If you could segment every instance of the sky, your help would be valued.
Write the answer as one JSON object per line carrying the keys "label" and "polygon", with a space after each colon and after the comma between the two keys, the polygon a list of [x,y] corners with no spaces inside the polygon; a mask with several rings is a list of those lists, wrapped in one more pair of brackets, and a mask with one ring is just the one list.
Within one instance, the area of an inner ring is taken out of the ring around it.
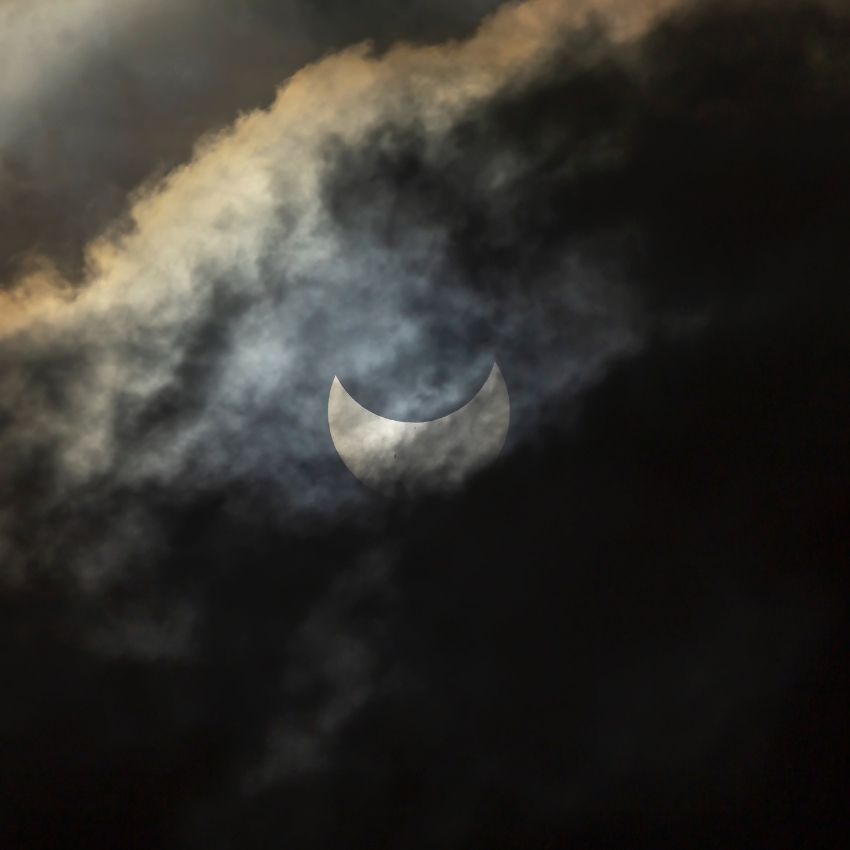
{"label": "sky", "polygon": [[[280,848],[695,848],[840,846],[850,788],[848,596],[850,450],[850,247],[850,6],[843,0],[430,0],[0,0],[0,764],[0,844],[10,848]],[[388,499],[360,483],[337,453],[327,422],[333,378],[365,409],[385,418],[415,423],[447,416],[477,395],[497,362],[510,397],[510,429],[499,458],[452,490]]]}

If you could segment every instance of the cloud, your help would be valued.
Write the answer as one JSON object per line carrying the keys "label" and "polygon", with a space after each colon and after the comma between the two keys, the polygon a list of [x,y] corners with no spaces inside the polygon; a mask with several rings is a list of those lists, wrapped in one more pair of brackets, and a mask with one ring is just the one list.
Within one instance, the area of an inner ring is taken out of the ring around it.
{"label": "cloud", "polygon": [[448,3],[426,1],[417,5],[419,21],[393,11],[381,2],[358,2],[356,14],[350,14],[351,4],[317,4],[294,0],[183,0],[179,3],[81,0],[36,0],[30,4],[8,0],[2,4],[2,76],[0,102],[4,117],[0,138],[0,285],[8,288],[34,255],[47,255],[76,284],[83,274],[85,244],[128,211],[127,195],[143,181],[159,177],[191,156],[192,146],[200,135],[224,128],[242,112],[271,104],[276,86],[305,63],[368,37],[385,46],[397,38],[425,41],[469,33],[482,13],[496,7],[496,2]]}
{"label": "cloud", "polygon": [[[623,841],[610,821],[632,810],[668,814],[693,845],[686,819],[693,798],[714,812],[741,803],[781,825],[786,814],[766,801],[793,772],[774,742],[809,735],[812,715],[783,716],[795,688],[807,688],[814,715],[837,716],[839,688],[804,684],[846,592],[847,243],[847,18],[836,5],[535,3],[505,6],[469,40],[388,46],[405,17],[375,2],[359,17],[330,2],[331,20],[289,4],[222,4],[196,34],[200,4],[173,4],[145,27],[112,8],[128,35],[84,51],[46,88],[26,92],[50,117],[84,115],[90,137],[69,161],[95,163],[99,146],[124,150],[104,127],[141,128],[138,149],[89,173],[115,182],[115,197],[74,230],[82,201],[56,205],[56,232],[38,208],[0,295],[0,472],[3,624],[7,775],[25,803],[0,812],[29,846],[56,844],[69,816],[55,807],[72,788],[77,831],[96,847],[145,817],[144,845],[350,847],[354,836],[377,835],[412,848],[558,841],[614,829],[619,847],[650,827],[626,823]],[[453,495],[394,504],[365,493],[336,455],[327,428],[327,397],[334,374],[360,403],[381,416],[421,420],[445,415],[471,398],[497,359],[512,395],[512,431],[502,459]],[[42,146],[10,167],[24,198],[63,196],[61,156]],[[117,103],[131,117],[111,125],[70,95],[84,77],[135,63],[137,88],[95,87],[94,104]],[[429,12],[434,32],[461,32],[482,4]],[[829,784],[813,770],[813,778],[786,809],[800,811]],[[320,55],[360,30],[375,30],[377,43]],[[267,63],[289,24],[298,53]],[[58,246],[72,230],[80,262],[65,262]],[[175,118],[197,94],[198,114],[183,125]],[[41,751],[53,770],[27,774]]]}
{"label": "cloud", "polygon": [[[379,692],[385,693],[392,688],[394,670],[387,671],[380,645],[387,632],[387,612],[393,600],[392,565],[396,554],[386,549],[375,549],[365,554],[352,568],[337,575],[327,593],[314,607],[288,643],[289,657],[281,684],[289,709],[287,715],[277,720],[269,730],[266,751],[260,763],[252,767],[243,780],[245,792],[255,794],[270,786],[320,772],[331,766],[335,739],[353,715]],[[373,615],[366,623],[357,614],[357,606],[364,603],[372,609]]]}
{"label": "cloud", "polygon": [[[451,132],[463,118],[509,85],[520,86],[553,63],[566,32],[582,27],[597,6],[538,2],[506,9],[487,21],[474,39],[438,47],[398,46],[379,59],[361,45],[301,70],[284,85],[271,108],[245,114],[232,127],[202,141],[191,161],[140,193],[130,212],[132,226],[94,241],[87,249],[87,278],[77,288],[49,270],[34,269],[2,298],[4,450],[12,458],[50,452],[60,499],[99,480],[132,490],[153,485],[181,492],[247,479],[273,481],[281,515],[335,511],[364,501],[328,440],[325,407],[330,378],[340,370],[377,382],[386,365],[439,363],[452,349],[463,357],[448,383],[432,370],[405,396],[400,374],[386,388],[397,392],[406,418],[418,404],[440,397],[461,404],[463,390],[494,362],[494,350],[505,346],[510,370],[513,326],[529,322],[541,339],[555,333],[559,340],[531,364],[513,363],[512,390],[517,429],[545,398],[592,376],[606,359],[636,346],[623,294],[593,271],[583,269],[579,249],[566,247],[546,286],[512,299],[502,329],[492,301],[463,286],[440,286],[439,277],[453,273],[446,265],[446,229],[439,225],[409,226],[391,248],[377,232],[350,232],[327,205],[338,150],[393,150],[393,134],[415,134],[427,159],[438,168]],[[649,22],[654,7],[614,7],[612,39],[630,38]],[[465,350],[472,325],[496,327],[479,351]],[[553,324],[578,315],[567,343]]]}

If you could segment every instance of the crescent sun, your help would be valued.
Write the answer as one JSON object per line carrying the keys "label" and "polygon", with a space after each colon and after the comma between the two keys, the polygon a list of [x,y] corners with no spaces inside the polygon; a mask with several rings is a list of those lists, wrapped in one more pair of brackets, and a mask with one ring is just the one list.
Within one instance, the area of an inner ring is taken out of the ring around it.
{"label": "crescent sun", "polygon": [[403,422],[384,418],[365,409],[348,394],[336,376],[333,381],[328,400],[328,422],[333,443],[346,466],[365,485],[386,496],[411,497],[427,491],[450,490],[459,486],[470,474],[483,468],[499,455],[507,436],[510,418],[510,405],[507,387],[498,365],[494,364],[487,381],[473,399],[453,413],[439,419],[423,422]]}

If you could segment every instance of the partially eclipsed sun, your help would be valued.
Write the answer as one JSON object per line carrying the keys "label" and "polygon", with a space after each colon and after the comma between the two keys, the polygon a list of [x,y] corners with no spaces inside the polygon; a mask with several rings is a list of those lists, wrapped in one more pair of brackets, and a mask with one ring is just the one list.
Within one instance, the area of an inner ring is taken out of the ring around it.
{"label": "partially eclipsed sun", "polygon": [[387,496],[414,496],[427,491],[450,490],[460,485],[471,474],[492,462],[500,453],[507,435],[510,418],[510,405],[507,387],[498,365],[494,364],[488,379],[474,398],[458,410],[442,418],[424,422],[401,422],[381,417],[367,410],[354,400],[335,376],[329,395],[328,418],[331,436],[338,453],[351,472],[368,487]]}

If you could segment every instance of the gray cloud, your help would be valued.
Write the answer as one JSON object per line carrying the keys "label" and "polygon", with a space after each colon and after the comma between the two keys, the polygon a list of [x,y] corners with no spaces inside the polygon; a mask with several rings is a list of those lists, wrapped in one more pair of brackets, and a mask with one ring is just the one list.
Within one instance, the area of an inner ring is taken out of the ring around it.
{"label": "gray cloud", "polygon": [[[316,604],[289,642],[287,662],[280,685],[282,702],[289,706],[288,714],[276,720],[268,731],[266,751],[260,763],[252,767],[243,779],[244,792],[254,794],[270,786],[319,772],[332,764],[335,739],[350,718],[378,692],[384,696],[400,685],[399,670],[387,670],[381,646],[388,630],[386,613],[393,599],[392,571],[395,553],[377,548],[364,556],[359,564],[337,576],[323,599]],[[382,616],[374,616],[365,624],[356,617],[356,607],[365,603]]]}

